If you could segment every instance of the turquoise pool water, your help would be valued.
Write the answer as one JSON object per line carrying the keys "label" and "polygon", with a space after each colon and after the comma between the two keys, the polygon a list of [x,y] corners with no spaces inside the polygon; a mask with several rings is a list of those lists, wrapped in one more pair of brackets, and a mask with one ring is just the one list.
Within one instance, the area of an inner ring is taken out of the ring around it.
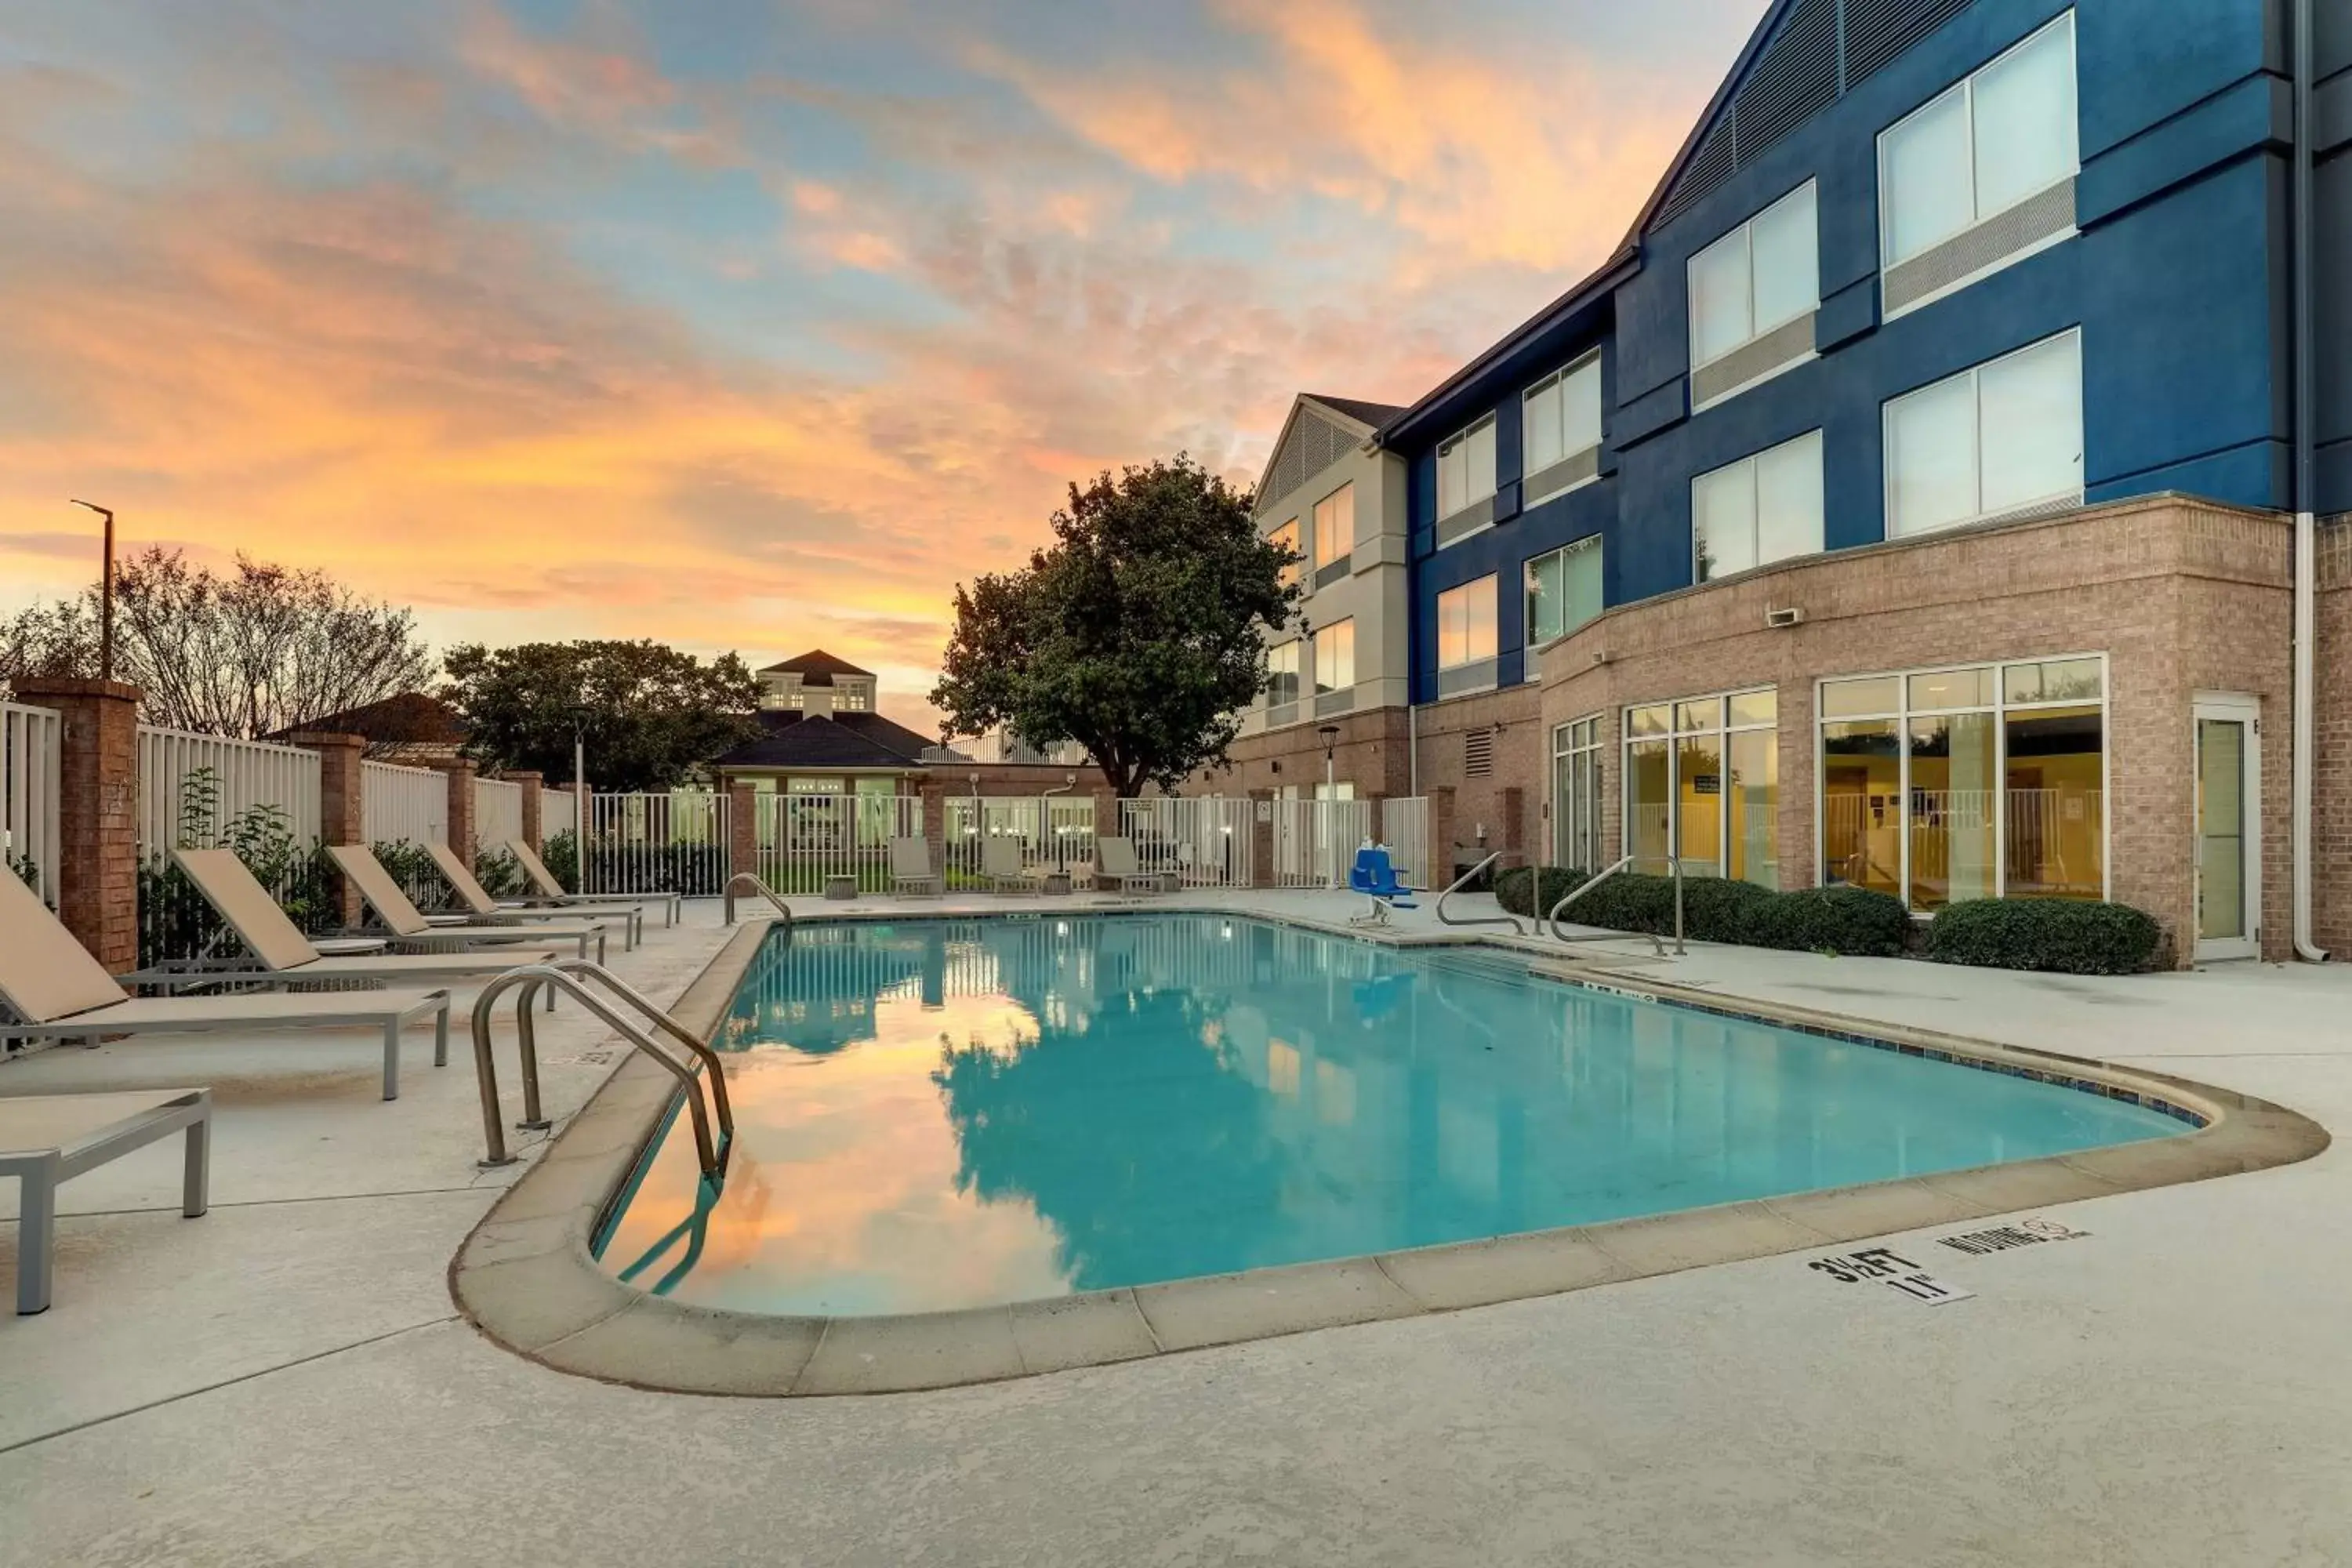
{"label": "turquoise pool water", "polygon": [[723,1187],[700,1194],[688,1129],[674,1118],[601,1249],[608,1269],[680,1300],[774,1313],[879,1314],[960,1308],[1571,1225],[2042,1155],[2187,1131],[2154,1110],[2075,1090],[1532,978],[1499,952],[1402,951],[1239,918],[1171,913],[805,926],[766,948],[740,990],[722,1035],[739,1131]]}

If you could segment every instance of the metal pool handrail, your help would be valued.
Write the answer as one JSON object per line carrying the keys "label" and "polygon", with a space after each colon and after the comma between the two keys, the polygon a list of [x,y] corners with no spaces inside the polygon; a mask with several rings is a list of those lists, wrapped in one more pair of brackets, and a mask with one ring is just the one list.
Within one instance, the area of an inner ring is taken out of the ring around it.
{"label": "metal pool handrail", "polygon": [[1453,918],[1446,913],[1445,903],[1447,899],[1499,858],[1506,851],[1496,850],[1465,873],[1441,893],[1436,900],[1435,912],[1441,923],[1451,926],[1472,926],[1488,924],[1509,924],[1516,934],[1524,935],[1528,934],[1517,918],[1505,914],[1491,917]]}
{"label": "metal pool handrail", "polygon": [[[567,992],[635,1048],[646,1054],[679,1080],[688,1098],[701,1171],[706,1179],[716,1179],[723,1169],[725,1153],[731,1145],[733,1122],[719,1058],[643,995],[589,961],[574,959],[517,967],[485,984],[472,1010],[472,1031],[486,1140],[485,1167],[508,1164],[515,1158],[507,1149],[499,1109],[490,1029],[495,1003],[506,991],[520,989],[519,1038],[525,1101],[522,1127],[542,1129],[550,1125],[541,1110],[535,1038],[530,1023],[531,1003],[540,989]],[[707,1078],[720,1126],[720,1137],[715,1144],[695,1069],[657,1046],[653,1037],[575,978],[574,973],[590,975],[646,1014],[662,1031],[688,1043],[695,1056],[712,1069]]]}
{"label": "metal pool handrail", "polygon": [[[1659,956],[1666,956],[1664,942],[1653,932],[1608,932],[1597,935],[1570,936],[1560,930],[1560,914],[1569,905],[1612,876],[1625,870],[1636,858],[1628,854],[1568,893],[1553,906],[1545,920],[1551,937],[1563,943],[1623,939],[1627,935],[1647,936]],[[1675,955],[1686,953],[1684,938],[1684,887],[1681,858],[1668,858],[1674,882]]]}
{"label": "metal pool handrail", "polygon": [[739,888],[746,888],[764,898],[782,917],[788,928],[794,918],[790,908],[759,876],[751,872],[738,872],[729,880],[723,892],[724,923],[731,926],[737,920],[737,892]]}

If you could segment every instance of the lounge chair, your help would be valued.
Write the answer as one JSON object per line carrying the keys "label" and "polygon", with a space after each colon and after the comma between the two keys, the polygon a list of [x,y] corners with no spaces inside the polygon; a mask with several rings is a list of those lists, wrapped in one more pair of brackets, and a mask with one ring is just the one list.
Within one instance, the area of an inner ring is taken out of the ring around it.
{"label": "lounge chair", "polygon": [[631,946],[642,937],[643,907],[624,902],[572,905],[558,909],[538,909],[501,902],[488,892],[457,852],[445,843],[428,842],[424,847],[467,913],[477,921],[522,923],[591,919],[625,921],[632,929],[625,941]]}
{"label": "lounge chair", "polygon": [[397,1097],[400,1030],[413,1019],[436,1018],[436,1067],[446,1062],[450,999],[446,989],[133,999],[91,956],[35,895],[13,876],[0,876],[0,1000],[18,1021],[0,1024],[0,1034],[25,1038],[79,1038],[93,1045],[106,1037],[152,1032],[240,1031],[356,1026],[381,1027],[384,1037],[383,1099]]}
{"label": "lounge chair", "polygon": [[185,1130],[183,1215],[199,1217],[207,1211],[210,1090],[201,1088],[125,1092],[47,1094],[0,1099],[0,1178],[15,1175],[21,1185],[15,1310],[20,1315],[37,1314],[49,1308],[54,1262],[56,1190],[60,1184],[129,1152]]}
{"label": "lounge chair", "polygon": [[1097,837],[1097,883],[1114,882],[1120,893],[1141,892],[1160,893],[1166,890],[1166,879],[1161,873],[1143,871],[1139,863],[1132,840],[1124,837]]}
{"label": "lounge chair", "polygon": [[566,892],[535,850],[523,839],[509,839],[503,847],[515,859],[533,889],[517,901],[524,904],[567,905],[624,902],[641,910],[644,904],[657,903],[663,909],[666,927],[674,925],[681,913],[683,894],[673,889],[624,894],[592,894]]}
{"label": "lounge chair", "polygon": [[943,878],[933,868],[927,839],[919,837],[893,837],[888,842],[893,896],[942,896]]}
{"label": "lounge chair", "polygon": [[517,947],[494,953],[428,953],[341,957],[322,956],[229,849],[174,850],[174,859],[239,938],[259,969],[167,973],[142,973],[137,981],[167,986],[195,983],[264,981],[275,984],[414,979],[488,980],[516,966],[551,962],[557,954],[552,948]]}
{"label": "lounge chair", "polygon": [[1043,889],[1043,869],[1034,874],[1024,868],[1021,842],[1017,837],[1006,835],[992,835],[982,840],[982,876],[991,892],[1014,891],[1035,892]]}
{"label": "lounge chair", "polygon": [[[327,851],[396,942],[409,949],[434,948],[459,951],[526,942],[574,941],[583,960],[591,957],[590,945],[593,941],[596,963],[604,961],[606,930],[592,921],[562,924],[478,924],[433,920],[421,912],[366,846],[331,846]],[[625,947],[633,946],[625,923]]]}

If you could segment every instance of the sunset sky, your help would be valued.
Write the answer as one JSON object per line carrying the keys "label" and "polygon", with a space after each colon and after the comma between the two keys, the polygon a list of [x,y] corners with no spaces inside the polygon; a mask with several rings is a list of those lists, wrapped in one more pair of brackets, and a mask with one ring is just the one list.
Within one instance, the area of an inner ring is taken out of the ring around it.
{"label": "sunset sky", "polygon": [[415,606],[434,642],[645,636],[764,662],[820,645],[882,673],[886,710],[921,723],[955,581],[1020,563],[1072,478],[1183,448],[1248,483],[1297,389],[1406,403],[1579,277],[1612,246],[1764,7],[1760,0],[16,0],[0,12],[0,612],[73,589],[92,575],[94,519],[64,504],[79,495],[119,509],[126,549],[154,541],[327,568],[367,592]]}

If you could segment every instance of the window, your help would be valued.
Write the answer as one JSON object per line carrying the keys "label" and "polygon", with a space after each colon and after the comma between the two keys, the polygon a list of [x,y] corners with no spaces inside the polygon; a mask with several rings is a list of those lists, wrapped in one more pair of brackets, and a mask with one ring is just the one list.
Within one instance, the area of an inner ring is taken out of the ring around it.
{"label": "window", "polygon": [[1888,537],[1914,534],[2056,502],[2080,503],[2084,482],[2080,331],[2071,331],[1890,401],[1885,406]]}
{"label": "window", "polygon": [[1702,583],[1792,556],[1821,552],[1823,547],[1823,480],[1822,436],[1819,430],[1696,478],[1691,484],[1696,580]]}
{"label": "window", "polygon": [[[1269,541],[1286,550],[1295,556],[1299,554],[1300,521],[1294,517],[1273,531],[1266,536]],[[1279,580],[1286,585],[1297,583],[1300,576],[1299,565],[1296,561],[1282,569]]]}
{"label": "window", "polygon": [[1349,618],[1332,623],[1318,630],[1313,638],[1317,694],[1348,690],[1355,685],[1354,640],[1353,621]]}
{"label": "window", "polygon": [[1277,708],[1297,702],[1300,694],[1301,659],[1302,648],[1300,639],[1291,639],[1273,646],[1268,651],[1268,684],[1266,700],[1269,707]]}
{"label": "window", "polygon": [[1534,647],[1552,640],[1596,617],[1602,608],[1602,548],[1601,536],[1596,534],[1525,562],[1526,622],[1528,647]]}
{"label": "window", "polygon": [[1686,876],[1721,876],[1777,889],[1778,734],[1776,692],[1769,689],[1627,709],[1624,726],[1625,848],[1639,871],[1665,874],[1678,857]]}
{"label": "window", "polygon": [[1314,563],[1318,569],[1347,557],[1351,552],[1355,531],[1352,481],[1315,505],[1313,515]]}
{"label": "window", "polygon": [[1929,912],[1963,900],[1999,897],[2105,898],[2105,830],[2104,792],[2105,662],[2095,656],[2056,659],[1826,681],[1820,686],[1821,847],[1823,883],[1870,887],[1904,899],[1914,911]]}
{"label": "window", "polygon": [[2079,173],[2074,18],[2071,12],[1881,133],[1879,153],[1882,267],[1894,268]]}
{"label": "window", "polygon": [[[1818,226],[1816,187],[1811,181],[1691,258],[1687,267],[1692,367],[1700,368],[1816,310],[1819,299]],[[1810,340],[1791,359],[1811,352]]]}
{"label": "window", "polygon": [[1495,422],[1490,416],[1440,446],[1438,456],[1438,517],[1445,518],[1495,494]]}
{"label": "window", "polygon": [[1437,601],[1439,668],[1454,668],[1496,657],[1498,604],[1496,576],[1491,574],[1439,594]]}
{"label": "window", "polygon": [[[1598,448],[1601,441],[1600,356],[1596,353],[1536,384],[1522,395],[1524,472],[1531,479],[1569,457]],[[1531,489],[1525,501],[1530,505],[1561,492],[1592,475],[1563,476],[1538,494]]]}
{"label": "window", "polygon": [[1596,715],[1557,727],[1553,733],[1553,855],[1556,864],[1591,873],[1606,864],[1601,847],[1601,749],[1599,732],[1601,719]]}

